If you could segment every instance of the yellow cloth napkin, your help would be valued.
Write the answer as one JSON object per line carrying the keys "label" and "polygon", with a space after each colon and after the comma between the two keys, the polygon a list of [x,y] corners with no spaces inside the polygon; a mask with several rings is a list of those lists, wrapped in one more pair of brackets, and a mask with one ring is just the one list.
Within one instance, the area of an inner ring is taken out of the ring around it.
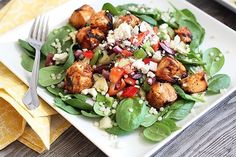
{"label": "yellow cloth napkin", "polygon": [[[55,141],[70,125],[66,120],[56,113],[56,111],[54,110],[41,99],[40,100],[40,107],[35,110],[31,111],[27,109],[21,101],[25,92],[26,92],[28,87],[12,73],[0,62],[0,150],[16,140],[18,140],[27,146],[36,151],[40,153],[49,148],[51,143]],[[11,0],[5,7],[0,10],[0,35],[17,26],[26,22],[40,14],[44,12],[65,2],[67,0]]]}

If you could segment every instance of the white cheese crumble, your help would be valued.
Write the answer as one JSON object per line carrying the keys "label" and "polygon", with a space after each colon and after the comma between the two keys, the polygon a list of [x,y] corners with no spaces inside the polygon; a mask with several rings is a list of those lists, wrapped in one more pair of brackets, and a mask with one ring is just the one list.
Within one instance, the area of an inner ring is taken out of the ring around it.
{"label": "white cheese crumble", "polygon": [[156,75],[152,72],[150,70],[147,74],[147,77],[154,78],[155,76]]}
{"label": "white cheese crumble", "polygon": [[152,71],[156,71],[157,69],[157,63],[156,63],[152,61],[150,61],[149,65],[149,69]]}
{"label": "white cheese crumble", "polygon": [[142,21],[140,25],[140,31],[143,32],[150,31],[148,32],[153,33],[153,29],[147,22],[143,21]]}
{"label": "white cheese crumble", "polygon": [[154,115],[158,114],[158,112],[155,108],[151,107],[149,111],[149,113]]}
{"label": "white cheese crumble", "polygon": [[170,48],[171,48],[176,51],[182,54],[186,54],[190,52],[190,49],[188,44],[186,44],[182,41],[181,40],[179,36],[177,34],[174,38],[174,40],[171,40],[170,43]]}
{"label": "white cheese crumble", "polygon": [[113,124],[112,126],[112,119],[111,121],[110,117],[106,117],[108,116],[104,117],[99,121],[99,126],[101,129],[105,129],[112,128]]}
{"label": "white cheese crumble", "polygon": [[157,61],[160,61],[162,58],[161,51],[157,51],[153,54],[152,58]]}
{"label": "white cheese crumble", "polygon": [[54,54],[53,59],[55,62],[55,64],[61,64],[65,63],[68,57],[68,53],[60,53],[58,54]]}
{"label": "white cheese crumble", "polygon": [[132,26],[131,26],[126,23],[122,23],[118,28],[113,31],[109,31],[107,38],[108,44],[112,44],[113,43],[117,40],[122,40],[131,38],[132,34],[132,30],[133,30]]}
{"label": "white cheese crumble", "polygon": [[95,101],[97,94],[97,92],[95,88],[91,88],[89,89],[85,89],[80,92],[85,95],[90,94],[93,98]]}

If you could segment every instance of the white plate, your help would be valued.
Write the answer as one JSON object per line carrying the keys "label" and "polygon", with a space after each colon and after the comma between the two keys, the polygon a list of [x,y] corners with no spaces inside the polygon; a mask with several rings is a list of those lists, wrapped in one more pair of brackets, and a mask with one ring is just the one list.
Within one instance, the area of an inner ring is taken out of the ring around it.
{"label": "white plate", "polygon": [[236,14],[236,2],[233,1],[235,0],[215,0],[226,7],[231,10],[235,12]]}
{"label": "white plate", "polygon": [[[221,49],[225,56],[226,62],[221,72],[230,75],[232,82],[228,90],[222,94],[208,97],[204,104],[196,104],[191,114],[182,121],[178,122],[178,125],[181,126],[181,129],[173,133],[166,139],[158,143],[154,143],[144,140],[139,130],[129,135],[121,137],[114,141],[108,139],[110,138],[103,133],[106,133],[93,125],[93,121],[82,117],[83,116],[73,116],[53,106],[53,97],[46,92],[43,88],[39,88],[38,92],[40,96],[60,113],[64,117],[100,149],[109,156],[119,157],[127,156],[131,157],[148,156],[155,152],[176,136],[187,127],[205,113],[226,97],[236,89],[236,73],[234,69],[236,66],[235,57],[236,59],[236,47],[235,45],[236,33],[229,28],[185,1],[173,0],[171,1],[178,8],[188,8],[193,12],[206,30],[206,35],[205,40],[202,46],[202,49],[215,46]],[[32,23],[32,21],[9,32],[0,38],[0,60],[23,81],[27,84],[30,77],[29,73],[22,68],[20,64],[21,58],[21,51],[17,45],[17,41],[19,38],[23,39],[27,38],[28,33]],[[97,10],[99,10],[105,1],[89,0],[91,1],[81,0],[82,1],[73,0],[55,9],[48,13],[50,16],[52,28],[67,20],[73,10],[77,8],[83,4],[88,3]],[[137,0],[120,0],[118,1],[112,0],[111,3],[115,5],[131,2],[136,3],[144,3],[153,7],[157,7],[162,10],[166,10],[170,7],[167,0],[162,0],[143,1]],[[114,147],[118,140],[123,143],[123,147],[118,149]]]}

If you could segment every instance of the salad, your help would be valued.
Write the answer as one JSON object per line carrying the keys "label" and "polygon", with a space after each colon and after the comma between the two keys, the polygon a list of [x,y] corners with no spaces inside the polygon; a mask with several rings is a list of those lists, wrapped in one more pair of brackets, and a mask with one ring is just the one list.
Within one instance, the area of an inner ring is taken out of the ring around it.
{"label": "salad", "polygon": [[[129,134],[138,129],[141,131],[146,139],[157,142],[161,141],[179,128],[175,123],[185,118],[190,112],[195,103],[204,101],[206,95],[219,94],[230,85],[230,77],[225,74],[217,74],[223,66],[225,61],[224,56],[219,49],[214,47],[203,51],[199,47],[204,40],[205,30],[198,22],[193,13],[187,9],[179,10],[173,6],[172,11],[160,11],[159,9],[146,7],[145,5],[131,4],[120,5],[116,7],[109,3],[105,3],[101,11],[97,12],[90,6],[85,4],[73,12],[66,25],[55,29],[49,34],[47,40],[43,45],[41,51],[42,55],[41,62],[41,68],[39,72],[39,85],[55,96],[55,105],[70,114],[79,115],[95,119],[95,125],[113,135],[122,135]],[[26,41],[19,39],[19,44],[23,51],[21,64],[27,71],[31,71],[34,62],[35,50]]]}

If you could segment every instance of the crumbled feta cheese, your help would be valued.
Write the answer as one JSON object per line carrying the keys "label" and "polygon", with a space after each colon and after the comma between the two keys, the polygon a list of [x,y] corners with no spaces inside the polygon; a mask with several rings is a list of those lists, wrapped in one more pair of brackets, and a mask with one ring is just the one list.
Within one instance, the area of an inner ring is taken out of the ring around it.
{"label": "crumbled feta cheese", "polygon": [[143,104],[144,101],[141,99],[139,100],[139,104]]}
{"label": "crumbled feta cheese", "polygon": [[64,82],[63,81],[58,84],[57,85],[58,88],[63,88],[64,86]]}
{"label": "crumbled feta cheese", "polygon": [[112,114],[115,114],[117,112],[115,111],[117,110],[113,109],[111,110]]}
{"label": "crumbled feta cheese", "polygon": [[147,74],[147,78],[148,77],[154,78],[155,76],[156,75],[152,72],[150,70]]}
{"label": "crumbled feta cheese", "polygon": [[111,112],[110,107],[106,107],[108,108],[105,108],[104,113],[104,115],[108,116]]}
{"label": "crumbled feta cheese", "polygon": [[156,71],[157,69],[157,63],[156,63],[152,61],[150,61],[149,65],[149,69],[152,71]]}
{"label": "crumbled feta cheese", "polygon": [[105,129],[112,128],[113,124],[112,126],[112,119],[111,121],[110,117],[106,117],[108,116],[104,117],[99,121],[99,127],[103,129]]}
{"label": "crumbled feta cheese", "polygon": [[157,61],[160,61],[162,58],[161,51],[157,51],[153,54],[152,58]]}
{"label": "crumbled feta cheese", "polygon": [[162,117],[158,117],[158,121],[161,121],[162,119]]}
{"label": "crumbled feta cheese", "polygon": [[155,108],[151,107],[149,111],[150,114],[154,114],[154,115],[158,114],[157,110]]}
{"label": "crumbled feta cheese", "polygon": [[133,30],[132,26],[131,26],[126,23],[122,23],[120,26],[113,31],[109,31],[107,38],[108,43],[113,43],[117,40],[121,40],[128,39],[132,36],[132,30]]}
{"label": "crumbled feta cheese", "polygon": [[133,112],[134,111],[133,108],[129,108],[129,110],[128,108],[129,112]]}
{"label": "crumbled feta cheese", "polygon": [[161,112],[165,110],[164,109],[162,106],[160,109]]}
{"label": "crumbled feta cheese", "polygon": [[140,59],[136,60],[135,60],[132,65],[133,67],[137,69],[140,69],[146,64]]}
{"label": "crumbled feta cheese", "polygon": [[62,53],[60,54],[54,54],[53,59],[54,60],[56,64],[61,64],[65,63],[68,57],[68,53]]}
{"label": "crumbled feta cheese", "polygon": [[170,43],[170,48],[171,48],[176,51],[182,54],[186,54],[190,52],[190,50],[189,45],[186,44],[182,41],[181,40],[179,36],[177,34],[174,39],[175,40],[171,40]]}
{"label": "crumbled feta cheese", "polygon": [[139,34],[139,27],[137,26],[135,26],[132,31],[133,34],[135,35]]}
{"label": "crumbled feta cheese", "polygon": [[147,74],[150,69],[150,66],[148,64],[144,64],[141,68],[141,70],[143,74]]}
{"label": "crumbled feta cheese", "polygon": [[94,101],[95,100],[97,95],[97,92],[95,88],[91,88],[89,89],[85,89],[80,92],[85,95],[90,94],[92,96],[93,96]]}
{"label": "crumbled feta cheese", "polygon": [[153,32],[153,28],[147,23],[148,22],[142,21],[140,25],[140,31],[143,32],[150,31],[150,33]]}
{"label": "crumbled feta cheese", "polygon": [[221,58],[217,57],[216,56],[215,61],[219,61],[220,59]]}
{"label": "crumbled feta cheese", "polygon": [[55,85],[51,85],[51,88],[55,88]]}
{"label": "crumbled feta cheese", "polygon": [[159,26],[160,31],[161,30],[166,30],[168,28],[168,24],[166,23],[162,24]]}

